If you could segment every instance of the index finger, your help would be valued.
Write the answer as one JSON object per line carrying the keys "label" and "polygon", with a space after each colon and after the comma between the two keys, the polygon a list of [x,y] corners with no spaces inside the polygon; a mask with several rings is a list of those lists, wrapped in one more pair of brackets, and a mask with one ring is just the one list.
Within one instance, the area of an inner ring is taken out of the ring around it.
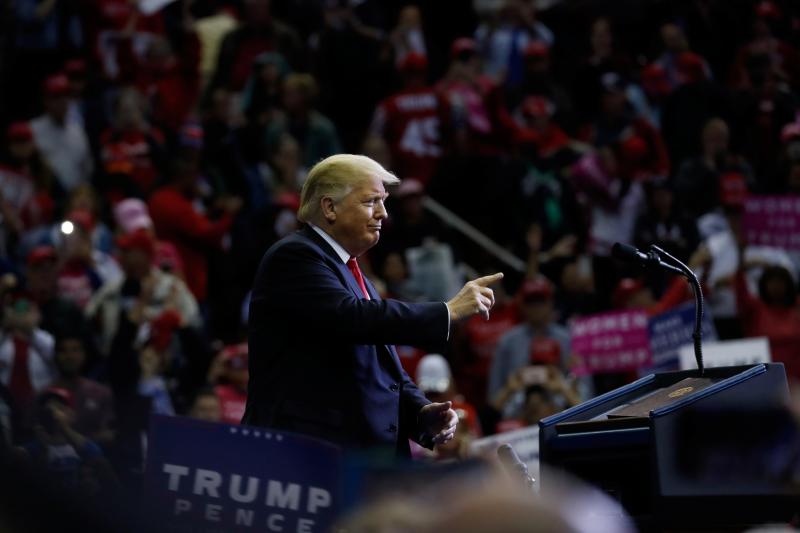
{"label": "index finger", "polygon": [[503,278],[504,276],[503,272],[499,272],[494,274],[475,279],[473,282],[481,286],[487,286]]}

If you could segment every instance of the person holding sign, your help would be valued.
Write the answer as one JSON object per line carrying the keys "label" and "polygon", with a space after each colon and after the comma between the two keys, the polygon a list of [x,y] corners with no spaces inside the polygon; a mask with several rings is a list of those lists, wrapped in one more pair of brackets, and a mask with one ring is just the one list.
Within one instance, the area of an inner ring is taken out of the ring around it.
{"label": "person holding sign", "polygon": [[249,372],[248,401],[242,423],[296,432],[328,440],[347,448],[393,447],[398,456],[409,456],[409,438],[427,447],[453,439],[458,418],[450,402],[430,403],[401,367],[394,344],[440,347],[448,340],[451,322],[480,313],[488,318],[495,299],[490,285],[503,277],[502,272],[468,282],[450,302],[412,303],[381,299],[373,285],[361,272],[357,259],[378,242],[386,214],[386,187],[400,181],[374,160],[359,155],[339,154],[324,159],[312,168],[303,187],[298,218],[306,226],[272,246],[266,253],[258,269],[252,293],[249,320]]}

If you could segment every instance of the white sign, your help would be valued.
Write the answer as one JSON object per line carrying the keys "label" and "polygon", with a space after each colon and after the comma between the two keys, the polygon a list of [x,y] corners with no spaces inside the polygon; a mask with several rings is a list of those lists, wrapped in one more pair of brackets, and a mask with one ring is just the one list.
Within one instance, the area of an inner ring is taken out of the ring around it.
{"label": "white sign", "polygon": [[[705,367],[736,366],[771,362],[771,357],[768,340],[764,337],[703,343],[702,348],[703,358]],[[687,345],[679,349],[680,370],[697,369],[693,345]]]}
{"label": "white sign", "polygon": [[469,451],[470,456],[489,456],[496,458],[496,449],[503,444],[510,444],[519,457],[528,467],[529,474],[534,480],[538,480],[539,474],[539,428],[537,424],[527,427],[482,438],[474,441],[470,444]]}
{"label": "white sign", "polygon": [[138,8],[141,13],[148,16],[153,14],[159,11],[169,4],[176,0],[140,0],[138,3]]}

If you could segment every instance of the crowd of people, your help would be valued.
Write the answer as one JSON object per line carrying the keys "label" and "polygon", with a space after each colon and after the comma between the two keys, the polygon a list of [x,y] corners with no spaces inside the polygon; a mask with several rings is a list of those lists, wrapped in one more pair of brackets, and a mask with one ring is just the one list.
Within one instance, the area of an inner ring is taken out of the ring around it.
{"label": "crowd of people", "polygon": [[[141,477],[149,417],[156,412],[238,424],[246,404],[248,293],[261,256],[272,243],[297,229],[298,196],[309,167],[339,151],[369,155],[403,180],[390,197],[381,243],[359,262],[385,297],[414,301],[447,300],[470,275],[505,271],[489,321],[479,315],[456,325],[447,353],[430,354],[413,347],[398,347],[404,367],[434,402],[452,400],[462,421],[456,439],[432,453],[439,459],[462,458],[471,439],[527,425],[634,378],[627,374],[575,378],[568,320],[605,310],[642,308],[654,315],[692,298],[683,281],[627,268],[609,257],[612,243],[658,244],[700,273],[720,339],[765,336],[790,377],[800,378],[800,310],[797,306],[798,250],[747,244],[741,216],[748,196],[800,194],[800,6],[792,1],[714,0],[580,3],[525,0],[442,2],[223,0],[134,1],[0,0],[0,293],[0,447],[52,467],[68,486],[95,487]],[[473,242],[430,208],[432,201],[469,223],[527,265],[522,271]]]}

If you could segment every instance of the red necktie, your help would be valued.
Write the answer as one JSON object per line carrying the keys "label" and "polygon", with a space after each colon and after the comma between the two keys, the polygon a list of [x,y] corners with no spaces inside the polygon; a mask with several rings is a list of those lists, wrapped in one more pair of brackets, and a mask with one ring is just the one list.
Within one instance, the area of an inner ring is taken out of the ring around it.
{"label": "red necktie", "polygon": [[14,358],[8,388],[15,400],[23,407],[27,406],[34,394],[33,387],[30,378],[28,365],[29,355],[29,346],[27,342],[15,335],[13,336]]}
{"label": "red necktie", "polygon": [[370,300],[364,280],[358,264],[356,258],[352,258],[348,260],[347,265],[349,269],[358,283],[366,299]]}

